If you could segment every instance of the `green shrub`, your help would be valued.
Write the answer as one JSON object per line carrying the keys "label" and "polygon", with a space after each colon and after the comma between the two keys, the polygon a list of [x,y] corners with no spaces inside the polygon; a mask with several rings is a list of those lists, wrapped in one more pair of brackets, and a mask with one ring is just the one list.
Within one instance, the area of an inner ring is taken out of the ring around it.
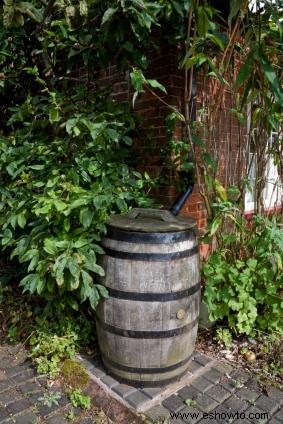
{"label": "green shrub", "polygon": [[[69,105],[52,92],[47,97],[37,96],[27,99],[11,116],[9,123],[14,130],[7,136],[0,136],[0,167],[1,189],[0,241],[2,251],[7,250],[11,257],[17,259],[17,265],[23,274],[20,284],[24,292],[40,295],[58,307],[71,307],[77,310],[79,303],[88,301],[94,310],[100,296],[108,296],[105,288],[97,282],[97,276],[102,276],[105,272],[97,262],[97,257],[104,252],[99,244],[101,235],[105,232],[105,220],[113,213],[126,212],[129,206],[137,204],[141,206],[148,205],[144,191],[150,180],[147,175],[143,176],[135,170],[130,148],[132,142],[131,135],[135,128],[135,122],[125,107],[116,105],[112,101],[99,103],[99,98],[91,96],[85,104]],[[73,92],[77,102],[82,101],[80,91],[82,87],[76,87]],[[52,115],[55,101],[58,108],[56,117]],[[96,103],[94,111],[92,102]]]}
{"label": "green shrub", "polygon": [[60,366],[63,361],[74,357],[77,350],[82,347],[90,344],[92,340],[93,328],[90,322],[85,319],[82,315],[65,315],[62,313],[57,313],[57,316],[53,316],[52,320],[48,321],[48,316],[43,314],[41,318],[36,318],[33,326],[33,330],[30,334],[28,341],[30,348],[30,356],[35,364],[38,372],[41,374],[45,374],[53,378],[59,373]]}
{"label": "green shrub", "polygon": [[255,328],[269,332],[275,331],[283,332],[283,275],[282,271],[283,253],[283,232],[275,218],[271,219],[256,215],[250,223],[232,215],[234,227],[220,236],[220,246],[210,257],[203,267],[205,282],[204,299],[210,311],[210,318],[214,320],[227,319],[229,327],[237,333],[252,334]]}

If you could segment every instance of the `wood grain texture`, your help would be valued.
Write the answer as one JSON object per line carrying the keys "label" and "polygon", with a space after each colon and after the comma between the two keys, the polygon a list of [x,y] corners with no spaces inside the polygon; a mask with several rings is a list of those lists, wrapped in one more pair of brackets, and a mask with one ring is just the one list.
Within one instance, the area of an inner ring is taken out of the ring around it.
{"label": "wood grain texture", "polygon": [[[161,386],[163,381],[173,378],[178,378],[186,369],[188,364],[187,360],[194,350],[197,331],[197,321],[199,313],[200,289],[193,294],[180,299],[167,301],[146,301],[116,298],[111,296],[100,303],[97,310],[97,331],[98,341],[105,365],[112,374],[131,381],[140,381],[141,386],[145,380],[148,384],[159,382]],[[199,281],[199,262],[198,253],[186,258],[163,261],[139,261],[116,258],[104,255],[102,261],[106,274],[101,282],[106,286],[122,292],[147,293],[170,293],[182,291],[195,286]],[[105,237],[102,245],[118,251],[144,253],[168,253],[191,249],[196,246],[197,242],[196,238],[176,243],[164,244],[149,244],[131,243],[109,239]]]}

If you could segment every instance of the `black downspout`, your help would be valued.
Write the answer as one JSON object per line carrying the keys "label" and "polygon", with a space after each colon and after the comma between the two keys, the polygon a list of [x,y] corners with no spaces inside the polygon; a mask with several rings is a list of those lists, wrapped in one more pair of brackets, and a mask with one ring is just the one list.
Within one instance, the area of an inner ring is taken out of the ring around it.
{"label": "black downspout", "polygon": [[[179,174],[181,178],[187,179],[187,189],[179,194],[179,195],[170,208],[170,212],[175,216],[177,216],[187,200],[193,191],[194,185],[194,174],[193,169],[187,173],[181,172]],[[190,112],[191,122],[194,122],[196,119],[196,85],[194,79],[193,81],[192,94],[189,100],[189,108]],[[194,159],[192,151],[190,159],[188,160],[193,161]]]}
{"label": "black downspout", "polygon": [[187,200],[191,194],[193,190],[194,186],[193,182],[192,184],[190,184],[185,192],[180,193],[180,194],[169,209],[171,213],[175,216],[177,216]]}

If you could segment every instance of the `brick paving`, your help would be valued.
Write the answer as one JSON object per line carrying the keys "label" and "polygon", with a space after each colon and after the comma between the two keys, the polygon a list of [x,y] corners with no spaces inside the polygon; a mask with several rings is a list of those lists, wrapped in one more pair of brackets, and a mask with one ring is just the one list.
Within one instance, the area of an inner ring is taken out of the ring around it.
{"label": "brick paving", "polygon": [[[187,424],[222,423],[245,424],[258,423],[283,424],[283,392],[275,388],[268,389],[267,393],[262,393],[255,377],[240,369],[233,368],[230,364],[213,360],[206,356],[196,352],[188,371],[187,375],[178,382],[163,388],[137,388],[120,383],[114,378],[108,375],[98,362],[85,358],[80,358],[85,365],[91,378],[90,387],[88,391],[89,395],[104,407],[113,401],[139,413],[142,412],[142,419],[133,414],[125,418],[125,413],[116,408],[111,417],[115,423],[131,424],[143,422],[161,424]],[[63,424],[71,421],[67,419],[67,414],[72,408],[68,398],[62,389],[58,405],[54,404],[50,406],[46,405],[43,400],[51,391],[61,391],[60,387],[46,387],[47,379],[37,375],[31,363],[25,356],[22,350],[15,347],[9,347],[9,355],[6,348],[0,347],[0,424]],[[76,407],[76,423],[84,424],[101,423],[92,413],[84,413]],[[173,417],[172,413],[179,414]]]}
{"label": "brick paving", "polygon": [[[37,374],[32,364],[27,358],[27,352],[20,346],[16,346],[0,345],[0,424],[62,424],[71,422],[74,424],[141,424],[142,420],[118,402],[111,399],[108,395],[91,381],[86,388],[86,393],[92,398],[92,408],[87,411],[72,406],[60,381],[55,381],[50,385],[46,377]],[[54,392],[58,393],[60,397],[57,402],[48,406],[47,401]],[[105,413],[100,410],[107,411],[107,419]],[[69,418],[73,415],[72,419]]]}

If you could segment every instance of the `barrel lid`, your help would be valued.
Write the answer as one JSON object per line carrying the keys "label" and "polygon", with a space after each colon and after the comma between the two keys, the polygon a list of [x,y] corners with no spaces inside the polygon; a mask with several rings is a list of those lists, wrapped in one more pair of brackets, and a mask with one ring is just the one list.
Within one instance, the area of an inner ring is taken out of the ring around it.
{"label": "barrel lid", "polygon": [[167,210],[135,208],[126,214],[114,215],[108,220],[107,225],[122,230],[136,232],[156,233],[165,232],[174,232],[187,230],[195,227],[195,220],[188,218],[174,216],[171,212]]}

